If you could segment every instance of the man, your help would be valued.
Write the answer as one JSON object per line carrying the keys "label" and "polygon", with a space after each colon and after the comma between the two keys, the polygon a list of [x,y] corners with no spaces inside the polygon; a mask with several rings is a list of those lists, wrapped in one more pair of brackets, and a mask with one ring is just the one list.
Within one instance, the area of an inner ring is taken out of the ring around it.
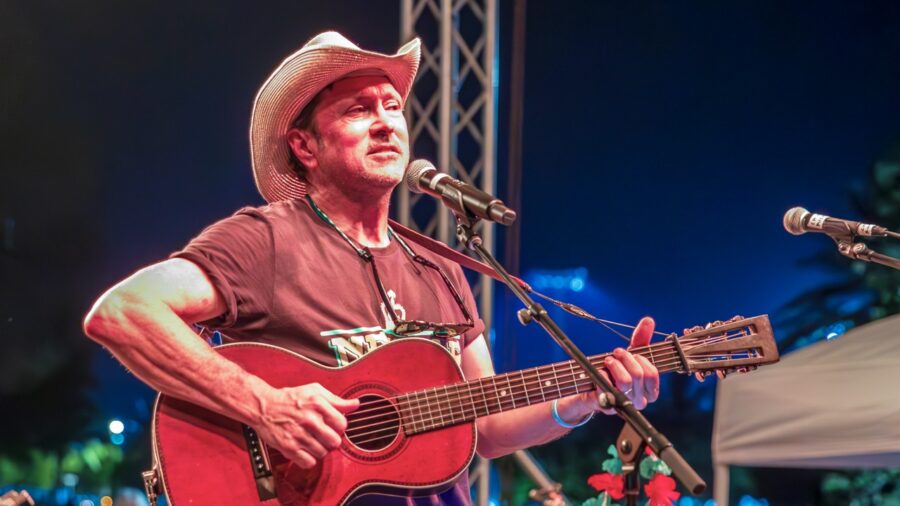
{"label": "man", "polygon": [[[342,365],[408,331],[405,321],[460,322],[457,333],[417,327],[415,336],[438,339],[459,362],[467,379],[494,374],[473,297],[458,265],[410,247],[388,229],[388,209],[392,190],[402,179],[409,160],[409,139],[403,108],[419,64],[419,40],[414,40],[390,56],[361,50],[336,32],[326,32],[314,38],[275,70],[256,96],[250,130],[253,169],[258,189],[270,205],[242,211],[209,227],[172,258],[142,269],[103,294],[85,320],[85,331],[152,388],[222,414],[254,428],[265,442],[305,469],[340,447],[347,414],[359,406],[356,399],[342,399],[317,383],[277,389],[217,354],[189,327],[194,322],[223,331],[229,341],[251,340],[284,346],[327,365]],[[597,395],[590,393],[478,419],[478,454],[495,457],[558,438],[599,410]],[[647,360],[619,348],[604,366],[639,409],[658,397],[658,372]],[[439,497],[424,498],[422,504],[469,504],[465,474],[452,488]],[[642,346],[648,343],[655,324],[647,317],[636,328],[631,345]]]}

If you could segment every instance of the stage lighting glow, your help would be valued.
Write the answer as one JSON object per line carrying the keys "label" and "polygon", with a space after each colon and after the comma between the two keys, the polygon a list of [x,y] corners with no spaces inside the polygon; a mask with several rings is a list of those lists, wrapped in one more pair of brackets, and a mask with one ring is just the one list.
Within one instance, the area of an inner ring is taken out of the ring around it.
{"label": "stage lighting glow", "polygon": [[570,289],[576,292],[580,292],[584,289],[585,283],[583,278],[578,278],[576,277],[571,280],[569,284]]}
{"label": "stage lighting glow", "polygon": [[73,473],[65,473],[61,476],[61,480],[64,486],[69,487],[74,487],[78,485],[79,479],[78,475]]}
{"label": "stage lighting glow", "polygon": [[558,290],[570,290],[576,292],[581,292],[586,288],[588,272],[586,268],[582,268],[554,270],[533,270],[526,274],[525,279],[537,290],[545,290],[549,289]]}
{"label": "stage lighting glow", "polygon": [[124,424],[121,420],[115,419],[109,422],[109,429],[110,433],[115,434],[122,434],[124,431]]}
{"label": "stage lighting glow", "polygon": [[94,502],[88,499],[83,499],[79,504],[79,506],[95,506]]}
{"label": "stage lighting glow", "polygon": [[100,501],[101,506],[111,506],[113,505],[113,501],[112,497],[108,496],[103,496]]}
{"label": "stage lighting glow", "polygon": [[110,437],[110,441],[114,444],[119,446],[123,444],[125,439],[123,434],[112,434]]}

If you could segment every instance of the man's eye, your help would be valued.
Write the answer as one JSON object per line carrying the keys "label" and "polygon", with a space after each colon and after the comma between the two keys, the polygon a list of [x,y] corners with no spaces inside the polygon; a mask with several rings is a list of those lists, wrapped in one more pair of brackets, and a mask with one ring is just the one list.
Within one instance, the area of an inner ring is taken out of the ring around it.
{"label": "man's eye", "polygon": [[397,111],[402,110],[402,108],[399,102],[395,101],[390,101],[385,104],[385,108],[386,110]]}
{"label": "man's eye", "polygon": [[361,105],[356,105],[351,107],[346,111],[349,113],[358,113],[363,112],[365,111],[365,107]]}

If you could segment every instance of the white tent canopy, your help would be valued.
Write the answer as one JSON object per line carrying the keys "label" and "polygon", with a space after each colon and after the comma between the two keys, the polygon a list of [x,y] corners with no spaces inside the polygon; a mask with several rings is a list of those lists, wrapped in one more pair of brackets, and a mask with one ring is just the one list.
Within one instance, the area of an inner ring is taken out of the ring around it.
{"label": "white tent canopy", "polygon": [[718,505],[728,505],[728,465],[779,467],[830,468],[900,467],[900,314],[850,330],[835,340],[816,343],[785,356],[780,362],[747,374],[731,376],[720,382],[717,393],[712,447],[715,469],[715,495]]}

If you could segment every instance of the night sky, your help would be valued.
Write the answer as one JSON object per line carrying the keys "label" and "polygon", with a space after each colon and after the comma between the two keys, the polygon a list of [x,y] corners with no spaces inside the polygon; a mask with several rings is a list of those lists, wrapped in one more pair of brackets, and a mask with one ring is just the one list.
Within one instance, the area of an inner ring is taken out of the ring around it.
{"label": "night sky", "polygon": [[[861,187],[874,160],[900,136],[900,4],[893,2],[532,2],[528,5],[521,262],[522,270],[586,267],[591,288],[569,298],[599,315],[630,321],[649,313],[666,332],[738,314],[773,313],[790,298],[825,281],[825,273],[799,263],[829,243],[823,236],[790,237],[781,226],[782,213],[796,205],[848,219],[858,218],[848,198],[852,188]],[[261,205],[250,171],[247,132],[252,100],[261,82],[282,59],[318,32],[335,28],[363,47],[392,53],[399,45],[399,1],[298,2],[115,2],[0,2],[0,37],[5,62],[1,86],[4,165],[0,178],[0,215],[15,222],[16,252],[5,257],[0,292],[18,337],[33,332],[57,332],[61,339],[78,339],[79,320],[102,290],[141,266],[165,257],[210,223],[245,205]],[[101,387],[93,392],[108,410],[130,410],[133,397],[152,398],[98,349],[93,367]],[[500,168],[505,170],[511,5],[501,2]],[[531,341],[520,348],[523,366],[544,352],[550,344]],[[51,327],[43,314],[47,303],[63,310]],[[48,338],[46,347],[67,346]]]}

